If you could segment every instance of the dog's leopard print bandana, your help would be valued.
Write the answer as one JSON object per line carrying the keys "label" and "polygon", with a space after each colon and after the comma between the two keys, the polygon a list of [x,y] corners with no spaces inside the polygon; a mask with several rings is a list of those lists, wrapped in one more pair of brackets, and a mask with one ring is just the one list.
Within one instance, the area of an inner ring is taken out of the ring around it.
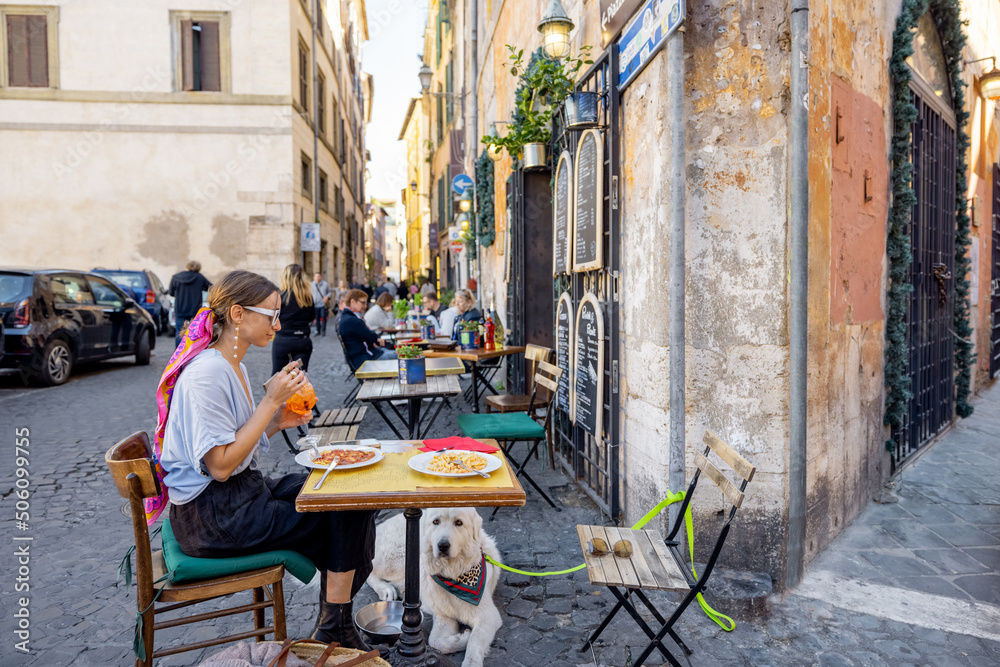
{"label": "dog's leopard print bandana", "polygon": [[473,605],[478,606],[485,588],[486,570],[486,564],[485,557],[482,557],[480,562],[454,580],[442,577],[438,575],[432,575],[432,579],[446,590],[460,599]]}

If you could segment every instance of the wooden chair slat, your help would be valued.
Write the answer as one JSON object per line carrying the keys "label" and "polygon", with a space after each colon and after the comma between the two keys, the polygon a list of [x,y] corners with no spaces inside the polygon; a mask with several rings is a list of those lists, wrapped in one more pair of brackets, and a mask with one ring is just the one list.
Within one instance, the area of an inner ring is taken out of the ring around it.
{"label": "wooden chair slat", "polygon": [[362,422],[368,410],[368,406],[358,406],[356,409],[357,411],[351,423],[359,424]]}
{"label": "wooden chair slat", "polygon": [[733,506],[740,508],[744,495],[720,470],[699,452],[695,454],[694,461],[698,467],[720,490]]}
{"label": "wooden chair slat", "polygon": [[686,589],[687,585],[682,575],[677,570],[676,563],[671,558],[665,563],[655,548],[656,543],[664,544],[662,537],[654,531],[639,530],[633,531],[635,535],[633,543],[637,552],[641,552],[656,583],[648,588],[653,588],[657,590],[681,590]]}
{"label": "wooden chair slat", "polygon": [[551,356],[552,349],[532,344],[527,344],[524,355],[526,359],[536,362],[546,362]]}
{"label": "wooden chair slat", "polygon": [[679,566],[661,536],[653,531],[651,531],[650,542],[664,569],[673,582],[673,587],[666,590],[688,590],[689,586],[686,579],[681,571]]}
{"label": "wooden chair slat", "polygon": [[130,494],[127,478],[129,474],[136,474],[140,481],[143,497],[153,497],[159,494],[158,484],[155,477],[150,460],[152,451],[147,434],[143,432],[137,432],[113,446],[106,452],[105,460],[114,481],[117,490],[123,498],[129,498]]}
{"label": "wooden chair slat", "polygon": [[544,376],[539,373],[535,375],[535,382],[536,384],[544,387],[548,390],[552,392],[557,392],[558,387],[557,383],[550,379]]}
{"label": "wooden chair slat", "polygon": [[[629,559],[634,569],[641,588],[658,588],[658,583],[656,578],[653,574],[653,568],[651,564],[647,562],[646,555],[640,547],[639,540],[645,538],[640,531],[626,528],[618,528],[618,532],[621,538],[630,542],[632,546],[632,555]],[[609,547],[613,547],[612,543]]]}
{"label": "wooden chair slat", "polygon": [[[634,563],[632,558],[619,558],[612,553],[602,558],[605,560],[611,560],[618,569],[622,581],[622,585],[628,588],[640,588],[640,580]],[[607,536],[607,546],[611,551],[615,543],[622,539],[626,539],[617,527],[606,527],[605,532]]]}
{"label": "wooden chair slat", "polygon": [[561,376],[563,372],[563,369],[545,361],[539,361],[537,365],[537,371],[546,373],[558,380]]}
{"label": "wooden chair slat", "polygon": [[597,536],[604,538],[602,529],[599,535],[595,535],[594,530],[601,528],[594,526],[578,525],[577,529],[585,562],[587,566],[587,573],[590,580],[593,585],[622,585],[618,578],[618,573],[616,568],[612,576],[605,572],[604,563],[604,559],[594,557],[587,553],[587,542]]}
{"label": "wooden chair slat", "polygon": [[316,421],[317,426],[325,426],[328,419],[330,418],[332,410],[328,409],[324,410]]}
{"label": "wooden chair slat", "polygon": [[752,480],[755,472],[755,467],[711,431],[706,431],[703,442],[734,470],[741,477],[748,482]]}

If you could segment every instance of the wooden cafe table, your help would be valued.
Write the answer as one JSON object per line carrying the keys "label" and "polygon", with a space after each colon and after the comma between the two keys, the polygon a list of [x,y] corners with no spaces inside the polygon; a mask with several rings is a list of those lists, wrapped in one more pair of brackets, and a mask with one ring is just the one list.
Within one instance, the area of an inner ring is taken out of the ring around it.
{"label": "wooden cafe table", "polygon": [[524,353],[526,348],[522,346],[506,346],[501,349],[488,351],[482,348],[471,350],[464,350],[460,348],[449,350],[426,350],[423,355],[428,359],[449,357],[456,358],[469,363],[472,369],[473,413],[479,413],[479,399],[480,395],[479,386],[480,381],[495,395],[498,393],[483,374],[480,365],[484,361],[501,357]]}
{"label": "wooden cafe table", "polygon": [[[397,377],[366,379],[357,396],[357,400],[369,403],[399,438],[420,439],[421,429],[425,434],[434,422],[441,411],[444,401],[440,402],[435,412],[428,411],[425,419],[421,419],[421,404],[424,399],[442,398],[459,394],[461,390],[457,374],[431,376],[429,372],[425,383],[402,385]],[[406,427],[408,435],[403,437],[385,410],[386,407],[396,414]],[[406,400],[408,408],[406,416],[402,414],[392,402],[396,400]],[[390,360],[394,364],[398,362]]]}
{"label": "wooden cafe table", "polygon": [[[420,627],[421,621],[419,589],[420,573],[420,526],[421,508],[448,507],[479,507],[524,506],[525,493],[501,448],[494,455],[503,460],[503,466],[485,479],[480,477],[446,478],[423,474],[409,468],[408,460],[418,452],[421,441],[401,441],[397,443],[383,442],[384,459],[370,466],[330,473],[320,490],[312,490],[324,470],[312,470],[296,499],[296,509],[301,512],[318,511],[403,509],[406,522],[405,553],[405,585],[402,633],[388,660],[393,666],[452,667],[453,663],[427,646]],[[498,446],[495,440],[482,440],[486,444]]]}

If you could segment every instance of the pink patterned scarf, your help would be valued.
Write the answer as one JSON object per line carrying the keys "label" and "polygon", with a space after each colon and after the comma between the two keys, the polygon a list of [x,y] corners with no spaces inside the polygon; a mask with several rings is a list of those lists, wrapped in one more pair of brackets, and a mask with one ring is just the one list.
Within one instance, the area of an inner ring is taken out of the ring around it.
{"label": "pink patterned scarf", "polygon": [[161,491],[159,496],[145,499],[145,509],[147,524],[152,525],[167,507],[168,497],[168,489],[163,483],[164,473],[160,462],[170,402],[178,376],[185,366],[210,344],[215,317],[210,308],[201,308],[191,321],[180,345],[176,348],[165,369],[158,384],[157,394],[158,416],[155,435],[153,461],[154,469]]}

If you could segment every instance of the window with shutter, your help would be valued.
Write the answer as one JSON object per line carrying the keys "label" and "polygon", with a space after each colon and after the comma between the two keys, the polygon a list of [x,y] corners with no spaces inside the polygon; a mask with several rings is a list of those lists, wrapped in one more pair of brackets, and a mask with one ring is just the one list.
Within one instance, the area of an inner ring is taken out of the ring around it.
{"label": "window with shutter", "polygon": [[312,190],[312,177],[311,160],[303,154],[301,157],[301,169],[302,193],[307,197],[311,198]]}
{"label": "window with shutter", "polygon": [[[446,92],[450,95],[453,91],[453,70],[452,59],[450,58],[446,68]],[[452,99],[449,97],[445,99],[446,110],[447,108],[446,123],[450,125],[453,119],[453,108]]]}
{"label": "window with shutter", "polygon": [[308,101],[309,95],[309,58],[308,51],[304,46],[300,44],[299,51],[299,88],[300,106],[306,111],[310,110]]}
{"label": "window with shutter", "polygon": [[340,163],[340,122],[339,105],[336,97],[331,97],[332,113],[332,120],[333,142],[334,156]]}
{"label": "window with shutter", "polygon": [[47,16],[39,15],[20,15],[6,14],[7,61],[7,81],[11,87],[49,87],[49,67],[48,22]]}
{"label": "window with shutter", "polygon": [[321,170],[319,172],[319,179],[318,196],[320,205],[322,209],[327,210],[328,206],[328,179],[327,174]]}
{"label": "window with shutter", "polygon": [[325,136],[326,132],[326,116],[325,93],[325,79],[322,73],[318,73],[317,86],[318,105],[317,112],[317,126],[319,134]]}
{"label": "window with shutter", "polygon": [[222,92],[222,61],[220,39],[220,23],[216,21],[197,21],[190,19],[180,20],[181,66],[181,75],[182,89],[186,91],[199,91]]}

